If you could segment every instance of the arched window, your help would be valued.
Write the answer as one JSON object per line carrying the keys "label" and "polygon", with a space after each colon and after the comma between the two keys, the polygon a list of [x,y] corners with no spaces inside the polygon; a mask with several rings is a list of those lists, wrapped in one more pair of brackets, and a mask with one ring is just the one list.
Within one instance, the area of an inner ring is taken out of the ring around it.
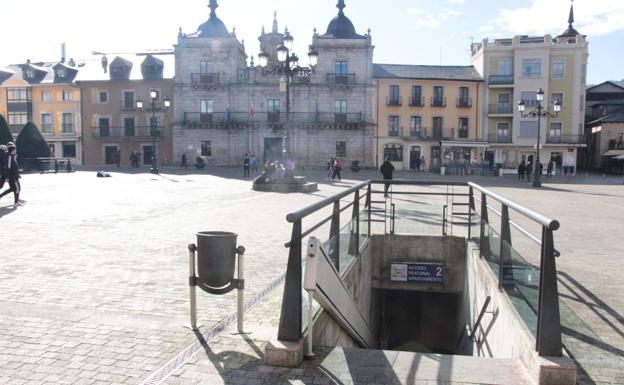
{"label": "arched window", "polygon": [[384,159],[388,157],[389,157],[390,161],[402,162],[403,148],[403,146],[399,144],[387,144],[385,145],[384,146]]}

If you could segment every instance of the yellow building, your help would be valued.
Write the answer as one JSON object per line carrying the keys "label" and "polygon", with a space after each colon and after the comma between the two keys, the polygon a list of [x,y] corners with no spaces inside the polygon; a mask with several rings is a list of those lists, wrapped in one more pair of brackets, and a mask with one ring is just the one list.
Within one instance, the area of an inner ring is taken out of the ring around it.
{"label": "yellow building", "polygon": [[12,134],[16,138],[24,125],[28,122],[34,123],[42,134],[50,148],[52,157],[70,158],[73,163],[82,163],[80,140],[81,136],[80,117],[80,89],[73,83],[79,69],[70,63],[28,63],[10,67],[10,74],[1,85],[0,109],[7,121]]}
{"label": "yellow building", "polygon": [[374,76],[377,86],[377,95],[375,147],[377,166],[388,156],[397,170],[418,170],[438,172],[441,167],[453,165],[470,165],[481,164],[484,150],[488,146],[481,136],[481,123],[479,119],[480,98],[482,78],[472,66],[437,66],[374,64]]}
{"label": "yellow building", "polygon": [[[558,167],[575,168],[578,148],[586,146],[583,134],[588,46],[585,37],[573,28],[573,12],[571,7],[568,30],[554,38],[549,35],[533,37],[525,36],[516,36],[512,38],[487,40],[472,45],[472,63],[485,79],[483,120],[487,121],[485,134],[490,144],[488,159],[513,173],[522,160],[533,160],[539,133],[540,161],[546,170],[546,165],[551,157],[556,161]],[[562,104],[562,111],[555,117],[547,117],[540,120],[539,128],[537,118],[521,115],[516,106],[520,100],[524,101],[528,112],[537,106],[537,92],[540,88],[544,93],[543,107],[554,113],[553,103],[557,100]]]}

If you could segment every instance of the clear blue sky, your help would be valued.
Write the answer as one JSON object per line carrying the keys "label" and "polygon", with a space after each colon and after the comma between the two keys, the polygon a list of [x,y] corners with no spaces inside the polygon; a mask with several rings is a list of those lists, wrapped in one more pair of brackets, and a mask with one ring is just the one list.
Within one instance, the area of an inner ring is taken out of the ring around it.
{"label": "clear blue sky", "polygon": [[[510,37],[516,34],[559,34],[566,28],[570,0],[387,0],[347,0],[345,12],[361,35],[371,28],[375,51],[374,62],[381,63],[470,65],[469,48],[470,40],[480,41],[484,38]],[[186,33],[194,32],[200,24],[208,18],[207,0],[182,0],[162,2],[143,0],[80,1],[76,0],[33,0],[29,1],[10,1],[3,5],[4,17],[0,27],[3,43],[0,66],[33,60],[52,61],[60,58],[60,44],[66,41],[68,57],[81,58],[93,51],[110,52],[128,52],[171,47],[175,42],[179,26]],[[287,25],[295,40],[295,51],[305,57],[314,26],[323,34],[329,22],[337,13],[336,0],[219,0],[218,14],[229,30],[236,26],[237,37],[245,40],[248,55],[258,55],[258,38],[262,24],[270,31],[274,9],[278,12],[280,31]],[[576,29],[587,35],[590,45],[589,83],[624,79],[624,69],[616,64],[624,62],[624,0],[575,0]]]}

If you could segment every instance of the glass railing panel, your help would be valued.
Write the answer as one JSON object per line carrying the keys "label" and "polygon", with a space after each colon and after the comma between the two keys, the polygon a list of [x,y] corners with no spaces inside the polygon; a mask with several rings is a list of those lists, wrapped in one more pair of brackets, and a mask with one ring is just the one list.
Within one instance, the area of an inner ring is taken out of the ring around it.
{"label": "glass railing panel", "polygon": [[[357,242],[356,221],[350,221],[349,223],[340,229],[338,237],[338,246],[336,251],[336,237],[333,237],[322,243],[321,247],[328,259],[337,270],[341,276],[346,272],[348,268],[353,262],[357,256],[359,248]],[[338,260],[338,265],[336,262],[336,257]]]}
{"label": "glass railing panel", "polygon": [[486,261],[496,276],[498,276],[499,272],[500,250],[501,238],[499,234],[487,223],[483,223],[484,229],[484,235],[480,243],[480,251],[481,255]]}
{"label": "glass railing panel", "polygon": [[394,233],[401,234],[433,236],[442,236],[443,232],[443,224],[444,206],[441,202],[431,199],[427,199],[420,196],[398,195],[390,201],[387,208],[388,226],[388,233],[392,228],[392,223],[394,220]]}
{"label": "glass railing panel", "polygon": [[534,336],[536,336],[537,324],[537,318],[539,295],[539,271],[524,258],[520,255],[521,254],[505,241],[503,241],[503,288],[520,317]]}

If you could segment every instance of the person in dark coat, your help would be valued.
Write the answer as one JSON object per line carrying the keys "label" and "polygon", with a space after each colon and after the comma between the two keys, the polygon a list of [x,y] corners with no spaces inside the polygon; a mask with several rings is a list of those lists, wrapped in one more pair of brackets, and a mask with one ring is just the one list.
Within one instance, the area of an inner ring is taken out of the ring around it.
{"label": "person in dark coat", "polygon": [[184,152],[181,156],[181,168],[188,169],[187,158],[186,154]]}
{"label": "person in dark coat", "polygon": [[[384,180],[392,180],[393,174],[393,172],[395,168],[390,161],[390,157],[386,157],[386,158],[383,164],[381,165],[380,170],[382,174]],[[388,197],[388,192],[390,185],[390,183],[385,183],[384,186],[384,197]]]}
{"label": "person in dark coat", "polygon": [[531,161],[528,161],[526,165],[526,170],[525,170],[527,178],[527,181],[530,182],[531,172],[532,174],[533,169],[533,165]]}
{"label": "person in dark coat", "polygon": [[524,176],[526,171],[526,165],[524,160],[523,159],[518,167],[518,179],[520,180],[524,180]]}
{"label": "person in dark coat", "polygon": [[14,208],[23,203],[23,201],[19,199],[21,188],[20,182],[19,167],[17,160],[16,149],[15,145],[10,141],[7,145],[7,152],[3,158],[3,164],[4,174],[9,184],[9,189],[8,189],[0,194],[0,199],[13,191],[14,197]]}
{"label": "person in dark coat", "polygon": [[552,174],[554,167],[554,161],[552,157],[551,158],[547,165],[547,173],[546,178],[552,178]]}

